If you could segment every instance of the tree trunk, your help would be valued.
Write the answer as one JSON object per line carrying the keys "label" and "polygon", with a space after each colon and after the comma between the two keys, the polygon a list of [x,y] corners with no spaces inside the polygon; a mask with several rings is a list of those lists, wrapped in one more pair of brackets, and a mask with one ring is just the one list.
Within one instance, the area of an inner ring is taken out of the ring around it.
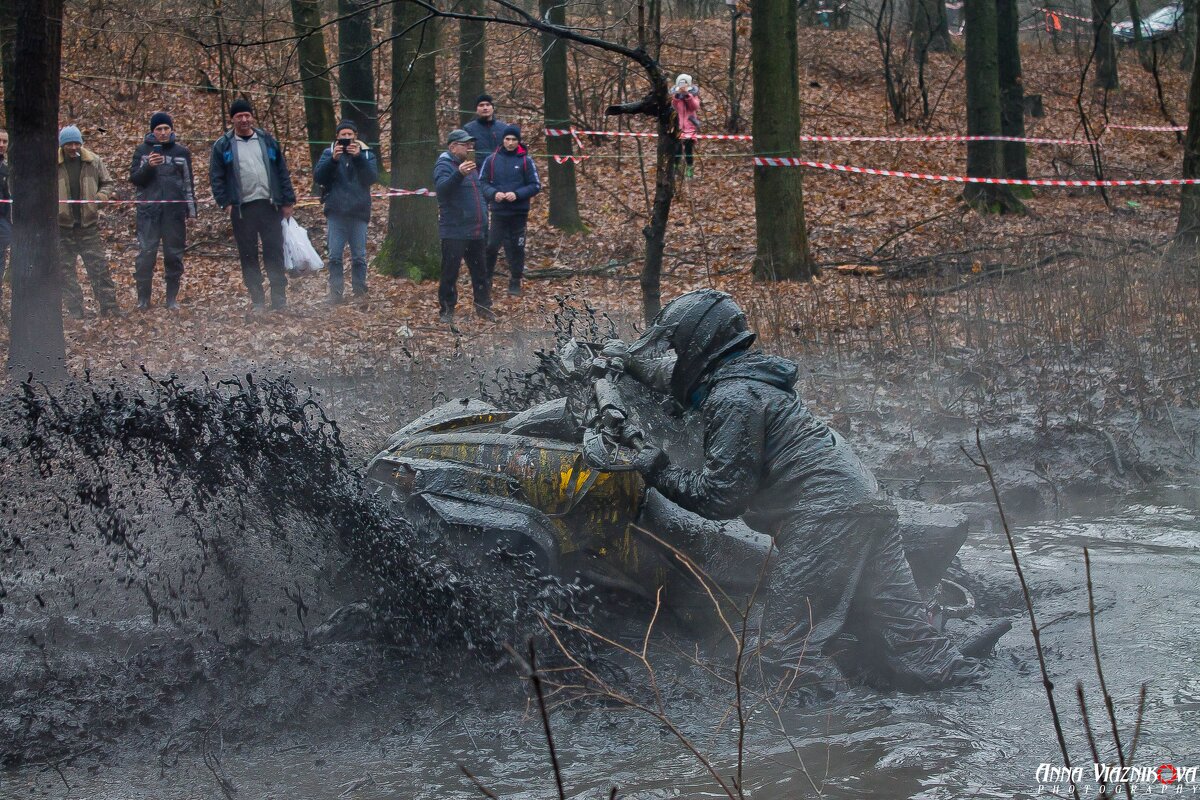
{"label": "tree trunk", "polygon": [[1152,43],[1147,43],[1142,34],[1142,18],[1137,0],[1128,0],[1129,13],[1132,26],[1133,44],[1142,68],[1147,71],[1152,71],[1154,67],[1154,57],[1151,50]]}
{"label": "tree trunk", "polygon": [[15,5],[17,0],[0,0],[0,70],[3,76],[4,106],[6,125],[11,125],[15,87],[15,28],[16,12]]}
{"label": "tree trunk", "polygon": [[[967,135],[996,136],[1002,132],[999,74],[996,0],[967,0],[964,4],[965,23]],[[1022,212],[1023,207],[1007,186],[987,184],[967,184],[963,195],[965,200],[982,213]],[[999,143],[993,141],[967,142],[967,175],[973,177],[1003,177],[1003,161]]]}
{"label": "tree trunk", "polygon": [[339,91],[341,98],[341,110],[343,118],[351,120],[357,125],[360,139],[378,151],[380,135],[373,68],[372,16],[374,5],[370,0],[338,0],[338,13],[341,18],[338,24],[339,76]]}
{"label": "tree trunk", "polygon": [[[567,232],[585,231],[586,227],[581,219],[578,208],[575,165],[571,163],[557,164],[553,156],[572,156],[572,136],[553,136],[546,139],[547,152],[551,155],[547,165],[549,224]],[[549,33],[543,32],[541,38],[544,102],[546,127],[566,129],[570,124],[566,43]],[[553,24],[562,26],[566,24],[565,5],[559,0],[539,0],[539,14]]]}
{"label": "tree trunk", "polygon": [[[998,72],[1001,106],[1001,130],[1003,135],[1021,138],[1025,137],[1023,84],[1019,44],[1019,13],[1017,0],[997,0],[997,36]],[[1025,142],[1004,142],[1002,146],[1002,160],[1005,178],[1028,179]]]}
{"label": "tree trunk", "polygon": [[727,79],[727,92],[729,107],[729,115],[726,122],[726,132],[732,134],[740,133],[741,126],[741,116],[740,103],[742,95],[738,84],[737,73],[739,24],[743,14],[734,5],[731,12],[730,37],[730,49]]}
{"label": "tree trunk", "polygon": [[[676,171],[674,162],[676,129],[669,111],[658,115],[657,134],[657,159],[655,193],[650,222],[643,230],[646,241],[646,253],[640,280],[643,303],[643,317],[648,325],[661,311],[661,276],[667,226],[675,189]],[[661,94],[661,101],[670,109],[665,74],[658,90]]]}
{"label": "tree trunk", "polygon": [[[392,64],[391,187],[397,189],[432,188],[432,173],[442,140],[437,127],[436,53],[438,28],[435,22],[418,23],[426,14],[417,4],[402,2],[392,5]],[[440,241],[437,228],[438,218],[436,199],[429,197],[411,196],[393,198],[389,204],[388,236],[376,260],[377,268],[385,274],[406,276],[416,280],[437,277],[440,273]]]}
{"label": "tree trunk", "polygon": [[[475,99],[486,90],[486,23],[467,20],[460,20],[459,63],[459,114],[462,125],[474,118]],[[461,7],[462,13],[482,15],[485,9],[483,0],[463,0]]]}
{"label": "tree trunk", "polygon": [[[1181,189],[1181,200],[1175,240],[1172,246],[1172,255],[1194,266],[1198,263],[1197,249],[1200,244],[1200,185],[1183,185]],[[1188,125],[1184,145],[1185,150],[1182,167],[1182,177],[1186,179],[1200,178],[1200,59],[1193,59],[1193,68],[1188,97]],[[1198,38],[1192,43],[1195,48],[1200,42],[1200,25],[1192,34]]]}
{"label": "tree trunk", "polygon": [[327,142],[331,142],[335,134],[335,119],[329,70],[323,33],[320,29],[321,21],[319,0],[291,0],[291,9],[296,35],[300,37],[297,50],[301,80],[304,96],[305,119],[311,162],[314,168]]}
{"label": "tree trunk", "polygon": [[8,123],[12,141],[10,178],[13,201],[12,284],[11,333],[8,368],[20,380],[31,374],[46,381],[65,377],[65,349],[59,281],[57,169],[57,140],[61,55],[63,0],[18,0],[13,10],[7,0],[1,10],[16,12],[7,18],[15,19],[14,62],[21,65],[13,80],[13,104]]}
{"label": "tree trunk", "polygon": [[1094,82],[1097,87],[1109,90],[1116,90],[1119,86],[1116,50],[1112,30],[1112,15],[1116,0],[1092,0],[1093,32],[1093,48],[1096,71]]}
{"label": "tree trunk", "polygon": [[1196,48],[1197,32],[1200,28],[1197,24],[1197,7],[1199,0],[1184,0],[1184,20],[1182,40],[1182,50],[1180,68],[1185,71],[1191,71],[1194,65]]}
{"label": "tree trunk", "polygon": [[[800,106],[798,73],[797,10],[794,0],[751,0],[751,54],[753,89],[752,125],[754,150],[758,153],[788,155],[799,154]],[[757,166],[754,171],[757,247],[753,270],[757,278],[775,280],[808,280],[819,272],[809,251],[803,204],[803,172],[797,168]]]}
{"label": "tree trunk", "polygon": [[920,59],[928,52],[948,52],[951,48],[945,4],[945,0],[910,0],[911,25],[913,48]]}

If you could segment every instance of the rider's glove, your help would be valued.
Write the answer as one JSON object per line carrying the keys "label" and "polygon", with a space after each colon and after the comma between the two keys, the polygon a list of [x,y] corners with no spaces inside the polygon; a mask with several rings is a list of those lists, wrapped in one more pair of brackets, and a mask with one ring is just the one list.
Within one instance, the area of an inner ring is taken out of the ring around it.
{"label": "rider's glove", "polygon": [[647,445],[638,452],[633,461],[634,466],[646,479],[651,479],[659,474],[670,464],[670,460],[666,452],[660,448],[652,445]]}

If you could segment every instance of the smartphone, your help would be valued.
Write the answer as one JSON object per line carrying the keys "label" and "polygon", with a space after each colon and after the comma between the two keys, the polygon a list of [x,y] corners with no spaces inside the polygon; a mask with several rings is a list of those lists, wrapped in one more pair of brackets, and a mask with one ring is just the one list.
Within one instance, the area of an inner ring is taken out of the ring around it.
{"label": "smartphone", "polygon": [[153,152],[161,155],[163,151],[163,146],[160,144],[154,144],[152,148]]}
{"label": "smartphone", "polygon": [[343,151],[351,144],[353,143],[353,139],[347,138],[339,139],[337,141],[338,146],[342,148]]}

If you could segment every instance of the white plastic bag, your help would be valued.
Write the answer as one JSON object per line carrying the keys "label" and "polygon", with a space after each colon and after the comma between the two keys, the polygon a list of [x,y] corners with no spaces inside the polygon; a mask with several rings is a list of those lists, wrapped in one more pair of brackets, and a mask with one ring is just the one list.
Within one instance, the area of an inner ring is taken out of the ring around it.
{"label": "white plastic bag", "polygon": [[309,271],[314,272],[323,269],[323,261],[309,240],[306,229],[298,224],[292,216],[282,220],[284,243],[284,263],[286,271],[293,274],[302,274]]}

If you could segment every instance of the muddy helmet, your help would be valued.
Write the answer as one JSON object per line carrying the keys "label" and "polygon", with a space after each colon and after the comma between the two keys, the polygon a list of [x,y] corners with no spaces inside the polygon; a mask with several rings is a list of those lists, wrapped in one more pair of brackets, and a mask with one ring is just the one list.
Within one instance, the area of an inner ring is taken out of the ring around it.
{"label": "muddy helmet", "polygon": [[692,396],[704,377],[728,355],[750,348],[756,336],[748,327],[745,315],[729,294],[712,289],[702,289],[686,293],[675,299],[661,310],[648,333],[669,343],[677,358],[671,377],[671,395],[682,406],[690,406]]}

